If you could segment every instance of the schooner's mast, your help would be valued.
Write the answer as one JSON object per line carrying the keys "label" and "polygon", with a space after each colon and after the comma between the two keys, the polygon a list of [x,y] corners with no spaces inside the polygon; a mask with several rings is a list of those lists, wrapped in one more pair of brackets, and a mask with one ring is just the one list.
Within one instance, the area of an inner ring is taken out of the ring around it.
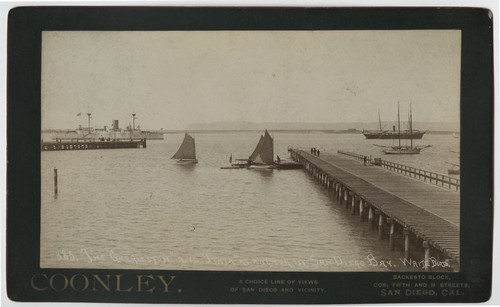
{"label": "schooner's mast", "polygon": [[409,122],[410,130],[410,142],[411,148],[413,148],[412,135],[412,105],[410,101],[410,124]]}
{"label": "schooner's mast", "polygon": [[380,110],[378,110],[379,124],[379,128],[381,132],[382,130],[382,128],[380,114]]}
{"label": "schooner's mast", "polygon": [[401,148],[401,140],[400,123],[400,113],[399,100],[398,102],[398,140],[399,148]]}

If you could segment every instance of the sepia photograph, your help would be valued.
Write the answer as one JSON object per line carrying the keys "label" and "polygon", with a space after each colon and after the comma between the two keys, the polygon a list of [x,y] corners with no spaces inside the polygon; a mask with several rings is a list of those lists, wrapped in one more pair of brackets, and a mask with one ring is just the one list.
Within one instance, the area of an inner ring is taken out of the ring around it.
{"label": "sepia photograph", "polygon": [[460,239],[460,30],[415,30],[411,31],[170,31],[166,32],[48,31],[42,32],[41,231],[40,267],[44,268],[85,268],[286,271],[459,271]]}
{"label": "sepia photograph", "polygon": [[161,7],[19,7],[9,13],[8,61],[7,240],[7,293],[12,301],[39,302],[286,304],[484,302],[491,296],[492,235],[493,95],[491,10],[470,8],[287,8]]}

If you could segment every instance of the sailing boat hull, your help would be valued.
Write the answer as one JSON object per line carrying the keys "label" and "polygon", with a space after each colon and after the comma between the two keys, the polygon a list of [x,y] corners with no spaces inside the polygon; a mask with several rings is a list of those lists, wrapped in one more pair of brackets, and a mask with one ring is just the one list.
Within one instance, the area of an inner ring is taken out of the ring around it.
{"label": "sailing boat hull", "polygon": [[183,160],[176,160],[177,164],[183,165],[190,164],[194,164],[198,163],[198,160],[196,159],[185,159]]}
{"label": "sailing boat hull", "polygon": [[247,168],[251,169],[260,170],[270,169],[274,169],[277,167],[274,165],[269,165],[266,164],[262,165],[251,165]]}
{"label": "sailing boat hull", "polygon": [[460,175],[460,169],[448,169],[448,175]]}
{"label": "sailing boat hull", "polygon": [[411,155],[412,154],[418,154],[420,153],[420,149],[413,148],[410,148],[406,149],[386,149],[382,151],[386,154],[395,154],[400,155],[407,154]]}

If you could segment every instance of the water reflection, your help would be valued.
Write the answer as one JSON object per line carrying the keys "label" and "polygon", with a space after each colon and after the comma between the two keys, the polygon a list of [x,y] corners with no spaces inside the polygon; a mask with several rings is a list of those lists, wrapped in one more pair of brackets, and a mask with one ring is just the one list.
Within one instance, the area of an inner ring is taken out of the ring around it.
{"label": "water reflection", "polygon": [[188,171],[193,171],[195,168],[197,164],[198,163],[177,163],[176,161],[175,165],[180,169]]}
{"label": "water reflection", "polygon": [[276,170],[270,169],[253,169],[250,171],[258,173],[262,178],[269,179],[273,177],[274,173]]}

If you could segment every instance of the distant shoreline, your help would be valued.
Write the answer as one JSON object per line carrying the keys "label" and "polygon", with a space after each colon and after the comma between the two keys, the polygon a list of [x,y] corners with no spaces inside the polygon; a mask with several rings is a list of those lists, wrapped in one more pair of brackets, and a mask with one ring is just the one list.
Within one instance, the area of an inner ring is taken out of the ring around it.
{"label": "distant shoreline", "polygon": [[[167,134],[175,134],[187,132],[194,133],[260,133],[263,131],[259,129],[215,129],[195,130],[185,129],[179,130],[145,130],[145,132],[151,132]],[[361,134],[362,130],[353,129],[343,130],[325,129],[327,130],[317,129],[267,129],[271,133],[314,133],[337,134]],[[75,131],[72,129],[42,129],[41,132],[44,133],[62,133],[71,131]],[[451,135],[455,133],[459,135],[459,131],[434,131],[430,130],[425,133],[428,134]]]}

